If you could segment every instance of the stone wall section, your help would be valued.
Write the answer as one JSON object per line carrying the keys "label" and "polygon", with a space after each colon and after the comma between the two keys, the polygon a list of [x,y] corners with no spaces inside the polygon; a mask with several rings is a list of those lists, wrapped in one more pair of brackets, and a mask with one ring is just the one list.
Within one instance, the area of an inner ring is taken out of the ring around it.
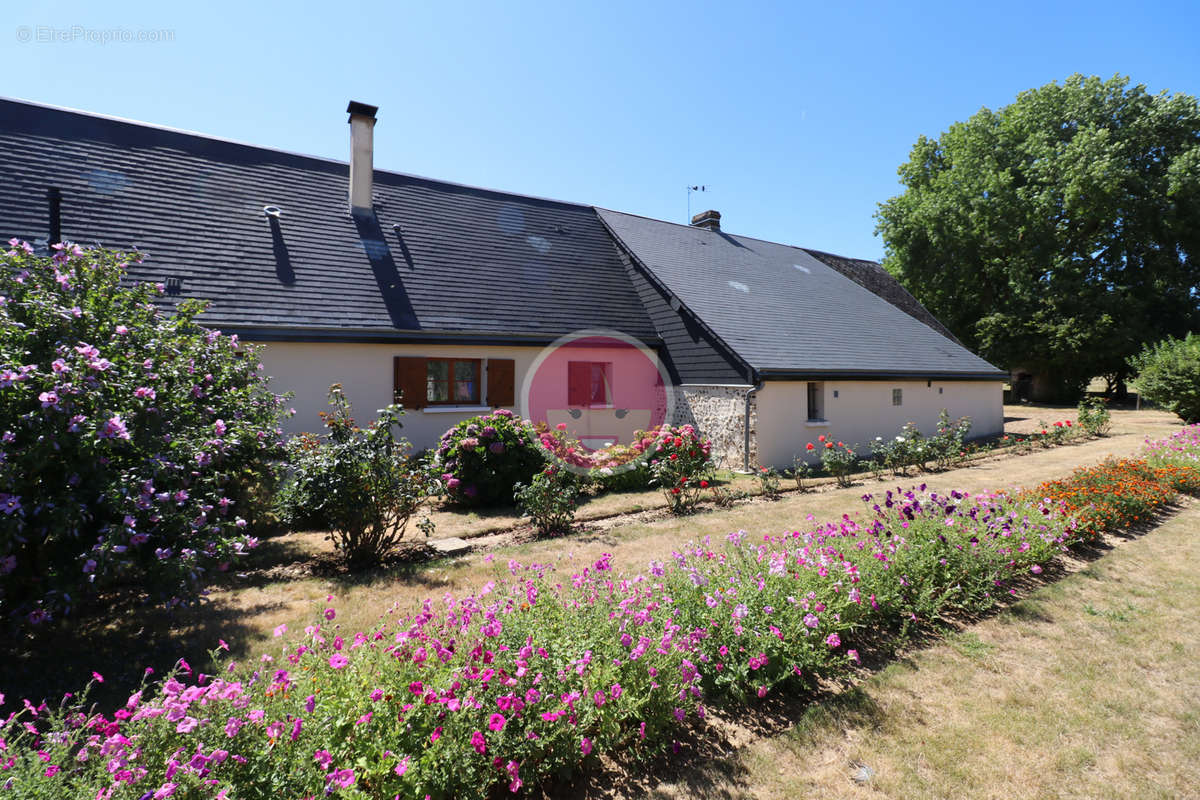
{"label": "stone wall section", "polygon": [[[745,405],[750,386],[684,384],[675,387],[674,417],[672,423],[677,425],[690,424],[696,427],[701,434],[712,441],[712,462],[719,467],[740,470],[744,466]],[[750,464],[752,468],[757,465],[757,408],[756,395],[750,395]]]}

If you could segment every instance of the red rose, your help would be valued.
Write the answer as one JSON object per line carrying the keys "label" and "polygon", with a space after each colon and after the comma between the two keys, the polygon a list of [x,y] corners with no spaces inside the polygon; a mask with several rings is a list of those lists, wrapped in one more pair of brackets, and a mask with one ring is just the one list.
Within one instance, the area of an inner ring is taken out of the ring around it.
{"label": "red rose", "polygon": [[818,438],[820,442],[824,443],[826,440],[826,436],[821,434]]}
{"label": "red rose", "polygon": [[814,450],[814,444],[810,442],[806,446],[806,450],[810,451]]}
{"label": "red rose", "polygon": [[708,481],[704,480],[700,480],[700,487],[703,488],[707,488],[709,485]]}
{"label": "red rose", "polygon": [[826,442],[825,444],[825,448],[828,449],[832,449],[834,446],[832,442]]}

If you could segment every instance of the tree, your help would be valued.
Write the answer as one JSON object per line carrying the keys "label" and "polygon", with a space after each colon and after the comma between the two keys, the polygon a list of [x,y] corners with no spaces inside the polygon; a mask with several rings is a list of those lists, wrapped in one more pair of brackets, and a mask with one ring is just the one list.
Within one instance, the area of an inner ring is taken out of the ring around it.
{"label": "tree", "polygon": [[1200,336],[1189,333],[1184,339],[1167,339],[1145,347],[1142,351],[1131,359],[1131,366],[1137,373],[1136,385],[1142,397],[1176,414],[1187,424],[1200,421]]}
{"label": "tree", "polygon": [[1076,75],[1020,94],[1014,103],[995,111],[984,108],[965,122],[953,124],[939,139],[919,138],[899,173],[905,192],[881,204],[876,216],[886,249],[885,267],[967,345],[998,365],[1031,368],[1055,378],[1061,400],[1077,394],[1092,376],[1106,376],[1114,388],[1130,375],[1128,360],[1147,343],[1191,330],[1199,319],[1196,290],[1200,285],[1200,106],[1194,96],[1153,94],[1119,76],[1106,80]]}

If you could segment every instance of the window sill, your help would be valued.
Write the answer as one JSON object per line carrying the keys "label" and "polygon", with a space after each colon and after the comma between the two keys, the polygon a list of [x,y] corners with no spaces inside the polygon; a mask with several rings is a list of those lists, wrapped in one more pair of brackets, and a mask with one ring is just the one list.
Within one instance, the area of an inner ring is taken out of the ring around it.
{"label": "window sill", "polygon": [[466,413],[489,412],[493,409],[488,406],[483,406],[473,405],[469,406],[463,405],[445,405],[443,406],[426,406],[419,410],[425,413],[432,413],[436,414],[445,413]]}
{"label": "window sill", "polygon": [[807,427],[829,427],[831,423],[827,420],[823,419],[817,420],[806,420],[804,424]]}

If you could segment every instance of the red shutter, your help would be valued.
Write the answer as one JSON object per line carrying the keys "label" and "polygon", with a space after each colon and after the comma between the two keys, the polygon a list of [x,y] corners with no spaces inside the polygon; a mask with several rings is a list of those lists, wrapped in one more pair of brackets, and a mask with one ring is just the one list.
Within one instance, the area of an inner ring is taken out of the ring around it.
{"label": "red shutter", "polygon": [[427,377],[426,359],[422,357],[404,357],[396,356],[394,360],[394,402],[401,402],[406,409],[417,409],[426,405]]}
{"label": "red shutter", "polygon": [[487,404],[493,407],[509,407],[515,405],[515,361],[511,359],[487,359]]}
{"label": "red shutter", "polygon": [[592,367],[591,362],[584,362],[570,361],[568,365],[568,406],[588,407],[590,403]]}

